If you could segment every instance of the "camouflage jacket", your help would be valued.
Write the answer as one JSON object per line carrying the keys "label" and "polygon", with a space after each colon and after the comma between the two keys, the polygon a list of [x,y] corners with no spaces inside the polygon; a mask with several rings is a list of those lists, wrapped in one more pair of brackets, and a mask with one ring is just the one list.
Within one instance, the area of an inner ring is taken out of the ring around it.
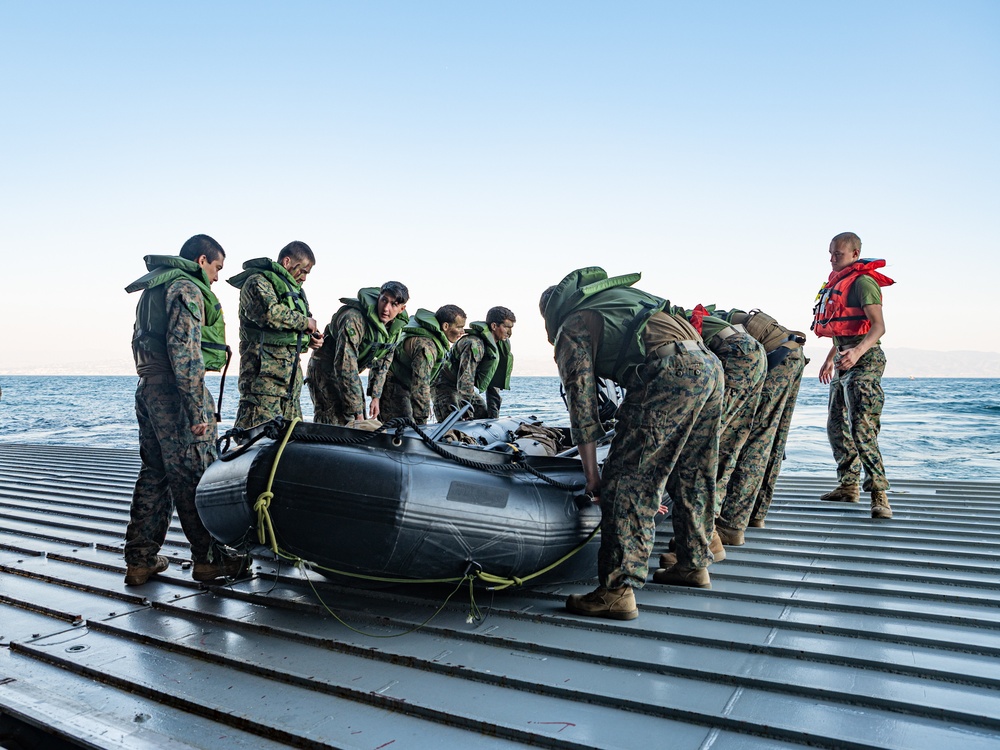
{"label": "camouflage jacket", "polygon": [[600,320],[598,315],[585,310],[572,313],[563,321],[554,342],[556,363],[565,392],[571,427],[571,438],[574,444],[580,445],[597,440],[606,434],[600,422],[594,344],[587,318],[591,317]]}
{"label": "camouflage jacket", "polygon": [[[247,279],[240,291],[240,304],[239,315],[241,320],[246,319],[259,328],[282,331],[303,332],[302,350],[306,349],[307,343],[308,319],[306,315],[294,310],[280,301],[272,283],[262,274],[254,274]],[[254,337],[252,333],[247,338],[251,341]]]}
{"label": "camouflage jacket", "polygon": [[[328,338],[321,350],[312,356],[318,357],[317,364],[324,373],[324,381],[339,394],[340,401],[347,414],[363,414],[365,407],[364,391],[359,370],[358,355],[363,343],[366,322],[361,311],[350,307],[337,313],[327,328]],[[374,398],[381,397],[385,377],[393,358],[391,353],[375,361],[369,371],[368,395]]]}
{"label": "camouflage jacket", "polygon": [[167,311],[166,346],[169,363],[175,379],[182,406],[193,425],[205,423],[213,424],[215,420],[212,405],[207,395],[205,384],[205,371],[201,348],[201,328],[205,317],[203,293],[193,282],[180,279],[168,285],[165,300]]}

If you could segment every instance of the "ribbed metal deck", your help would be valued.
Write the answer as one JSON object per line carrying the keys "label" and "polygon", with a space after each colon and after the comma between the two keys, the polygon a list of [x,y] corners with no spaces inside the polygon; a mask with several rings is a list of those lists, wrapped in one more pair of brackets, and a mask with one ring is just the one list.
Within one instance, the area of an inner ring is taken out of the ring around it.
{"label": "ribbed metal deck", "polygon": [[[683,590],[651,584],[638,594],[640,618],[624,623],[575,617],[563,610],[565,595],[591,589],[592,582],[476,596],[488,616],[480,625],[468,624],[469,596],[461,590],[426,627],[396,638],[434,615],[447,591],[401,587],[366,591],[313,582],[340,622],[324,609],[310,585],[294,571],[259,558],[255,578],[227,588],[201,588],[180,565],[188,550],[179,526],[172,527],[165,550],[174,563],[166,575],[142,587],[125,588],[121,548],[138,455],[119,450],[0,444],[0,713],[91,748],[265,748],[285,746],[363,748],[496,748],[529,745],[557,748],[902,748],[1000,748],[1000,572],[1000,484],[897,482],[891,500],[896,517],[875,523],[864,506],[818,502],[829,480],[783,478],[766,529],[749,529],[746,543],[712,568],[713,590]],[[656,556],[668,540],[657,539]]]}

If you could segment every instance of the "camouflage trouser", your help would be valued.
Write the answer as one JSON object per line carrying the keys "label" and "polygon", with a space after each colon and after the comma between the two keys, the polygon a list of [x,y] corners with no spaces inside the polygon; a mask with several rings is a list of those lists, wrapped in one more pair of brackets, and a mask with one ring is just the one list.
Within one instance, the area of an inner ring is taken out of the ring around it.
{"label": "camouflage trouser", "polygon": [[800,364],[793,366],[793,371],[789,373],[784,407],[781,414],[770,457],[767,464],[761,484],[754,503],[751,518],[758,521],[763,521],[767,515],[773,496],[776,483],[784,456],[792,420],[793,413],[801,383],[802,373],[805,366],[805,355],[800,351],[797,359]]}
{"label": "camouflage trouser", "polygon": [[309,375],[306,379],[309,389],[309,395],[313,403],[313,421],[322,424],[335,424],[344,425],[354,419],[354,414],[348,414],[341,404],[332,375],[328,370],[329,365],[324,366],[321,362],[317,351],[309,359]]}
{"label": "camouflage trouser", "polygon": [[[140,384],[136,390],[135,403],[138,423],[141,466],[134,490],[126,534],[124,558],[128,564],[151,566],[164,542],[175,506],[183,530],[190,543],[192,557],[195,562],[207,562],[213,539],[200,520],[195,503],[195,490],[203,473],[216,457],[217,430],[214,424],[203,437],[192,436],[190,420],[182,405],[175,384]],[[211,395],[206,391],[207,404],[212,404]]]}
{"label": "camouflage trouser", "polygon": [[636,381],[627,383],[625,399],[618,411],[616,433],[602,473],[601,504],[601,545],[598,557],[598,570],[601,584],[612,589],[626,584],[636,587],[644,586],[655,534],[654,518],[665,490],[673,499],[672,518],[679,565],[703,568],[713,559],[707,545],[712,534],[719,425],[723,400],[723,376],[720,361],[706,350],[683,351],[650,361],[640,368]]}
{"label": "camouflage trouser", "polygon": [[[461,405],[458,391],[455,385],[439,380],[433,386],[433,409],[436,421],[442,422]],[[486,401],[476,392],[471,398],[472,408],[471,412],[466,412],[466,419],[485,419],[488,414]]]}
{"label": "camouflage trouser", "polygon": [[[281,416],[289,420],[302,417],[301,405],[302,373],[295,356],[295,347],[260,345],[256,343],[241,342],[240,349],[241,356],[239,384],[240,397],[234,427],[240,429],[247,429]],[[289,382],[294,377],[290,395]]]}
{"label": "camouflage trouser", "polygon": [[502,403],[502,398],[501,389],[492,386],[487,389],[486,394],[487,418],[494,419],[499,418],[500,410]]}
{"label": "camouflage trouser", "polygon": [[720,510],[725,497],[726,488],[740,453],[749,436],[767,372],[766,352],[761,344],[749,334],[738,333],[727,338],[715,352],[722,363],[724,375],[725,391],[723,411],[720,426],[719,451],[719,462],[716,478],[716,513]]}
{"label": "camouflage trouser", "polygon": [[851,370],[836,371],[830,387],[827,433],[837,465],[838,482],[843,485],[859,484],[862,467],[865,473],[863,488],[865,492],[890,489],[877,440],[884,403],[884,393],[880,383],[886,360],[881,347],[876,345],[869,349]]}
{"label": "camouflage trouser", "polygon": [[389,375],[384,384],[382,394],[379,400],[379,420],[384,423],[395,417],[405,417],[413,421],[414,417],[410,395],[410,390]]}
{"label": "camouflage trouser", "polygon": [[[795,349],[779,364],[767,372],[750,433],[740,453],[725,492],[725,496],[718,514],[718,524],[728,529],[745,530],[749,522],[766,476],[771,476],[772,492],[782,456],[805,362],[803,349]],[[763,514],[768,508],[763,505]]]}

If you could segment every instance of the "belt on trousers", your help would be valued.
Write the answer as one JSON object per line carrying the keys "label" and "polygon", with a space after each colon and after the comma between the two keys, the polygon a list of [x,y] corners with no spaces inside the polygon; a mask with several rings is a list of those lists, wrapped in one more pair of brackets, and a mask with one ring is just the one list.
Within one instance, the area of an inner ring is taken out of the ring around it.
{"label": "belt on trousers", "polygon": [[151,385],[174,384],[176,380],[173,374],[157,374],[159,375],[142,376],[139,380],[139,385]]}
{"label": "belt on trousers", "polygon": [[671,355],[678,354],[686,350],[692,352],[700,351],[709,353],[703,342],[694,340],[681,340],[673,342],[667,343],[660,346],[652,352],[651,357],[664,358]]}
{"label": "belt on trousers", "polygon": [[739,333],[746,333],[745,327],[741,324],[734,324],[726,327],[721,330],[706,343],[711,348],[721,345],[728,338]]}

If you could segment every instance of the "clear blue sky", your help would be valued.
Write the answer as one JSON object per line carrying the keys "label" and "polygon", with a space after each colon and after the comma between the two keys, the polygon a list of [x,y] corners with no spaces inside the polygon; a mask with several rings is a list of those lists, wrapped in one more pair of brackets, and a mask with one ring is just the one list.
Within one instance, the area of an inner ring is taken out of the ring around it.
{"label": "clear blue sky", "polygon": [[[886,347],[1000,352],[1000,337],[967,314],[996,300],[1000,216],[1000,2],[287,2],[0,2],[0,200],[5,292],[0,298],[0,373],[71,366],[79,372],[130,372],[129,341],[136,299],[122,288],[143,273],[142,255],[175,252],[189,235],[212,234],[228,251],[225,279],[248,258],[272,255],[293,238],[309,242],[320,261],[306,285],[317,318],[327,320],[342,297],[392,278],[410,285],[412,310],[456,302],[476,320],[497,303],[515,310],[516,374],[555,374],[536,305],[539,292],[576,267],[600,264],[612,274],[643,271],[641,287],[689,307],[699,302],[766,310],[793,327],[808,328],[813,295],[826,274],[829,237],[848,229],[862,236],[864,256],[885,257],[898,284],[885,291]],[[237,292],[222,282],[217,287],[236,341]],[[814,360],[827,347],[812,343]]]}

